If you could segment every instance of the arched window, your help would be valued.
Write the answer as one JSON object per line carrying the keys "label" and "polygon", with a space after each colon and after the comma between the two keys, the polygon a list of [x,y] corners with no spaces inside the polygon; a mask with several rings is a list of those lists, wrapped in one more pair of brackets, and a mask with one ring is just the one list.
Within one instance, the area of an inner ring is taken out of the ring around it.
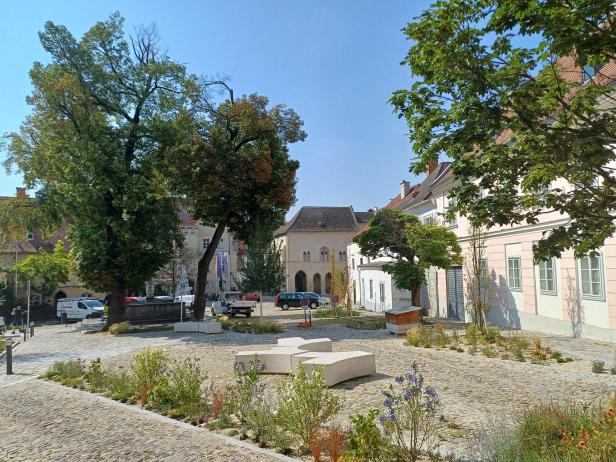
{"label": "arched window", "polygon": [[329,294],[331,293],[332,285],[332,275],[331,273],[327,273],[325,277],[325,291],[328,295]]}
{"label": "arched window", "polygon": [[346,259],[346,251],[339,251],[338,253],[338,257],[340,262],[344,262]]}
{"label": "arched window", "polygon": [[320,261],[323,262],[327,262],[328,260],[328,249],[324,247],[320,249]]}
{"label": "arched window", "polygon": [[310,262],[311,254],[310,256],[310,251],[304,251],[303,254],[303,262]]}

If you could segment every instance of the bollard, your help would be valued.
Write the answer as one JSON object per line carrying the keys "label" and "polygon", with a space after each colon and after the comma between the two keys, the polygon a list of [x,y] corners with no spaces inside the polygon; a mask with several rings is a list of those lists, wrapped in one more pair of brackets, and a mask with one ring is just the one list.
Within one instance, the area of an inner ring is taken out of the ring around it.
{"label": "bollard", "polygon": [[23,337],[24,342],[26,342],[27,338],[27,330],[28,329],[24,328]]}
{"label": "bollard", "polygon": [[35,325],[31,324],[30,329],[30,337],[33,337],[34,335],[34,326]]}
{"label": "bollard", "polygon": [[12,352],[13,348],[12,341],[7,341],[6,346],[6,374],[9,375],[13,374],[12,367]]}

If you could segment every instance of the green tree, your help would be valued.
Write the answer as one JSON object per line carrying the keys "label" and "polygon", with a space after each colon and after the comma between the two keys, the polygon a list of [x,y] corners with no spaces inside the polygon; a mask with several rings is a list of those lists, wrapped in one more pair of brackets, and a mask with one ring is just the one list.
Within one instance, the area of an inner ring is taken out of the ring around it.
{"label": "green tree", "polygon": [[237,282],[238,286],[243,292],[257,292],[260,296],[260,316],[262,317],[262,293],[272,294],[278,291],[285,284],[286,276],[285,266],[278,248],[273,240],[273,231],[272,227],[260,220],[255,220],[247,242],[248,247],[245,260],[239,265]]}
{"label": "green tree", "polygon": [[155,29],[151,27],[140,28],[128,39],[123,32],[123,19],[115,12],[108,20],[95,24],[79,41],[64,27],[48,21],[39,36],[43,47],[51,56],[50,64],[35,63],[30,73],[34,93],[27,99],[33,110],[18,132],[10,135],[8,165],[15,165],[23,172],[26,186],[40,189],[49,207],[66,219],[79,278],[90,288],[111,293],[108,323],[113,324],[124,319],[123,297],[126,289],[141,287],[171,258],[173,242],[179,238],[177,213],[160,168],[164,152],[177,143],[184,111],[198,92],[195,79],[187,74],[183,66],[172,61],[159,46]]}
{"label": "green tree", "polygon": [[201,99],[208,118],[206,122],[196,121],[193,132],[188,134],[189,141],[170,152],[170,162],[174,165],[175,173],[171,176],[177,178],[177,192],[187,198],[187,204],[196,218],[205,225],[216,227],[209,245],[199,260],[194,303],[194,313],[198,320],[204,316],[207,274],[221,236],[226,228],[238,239],[246,240],[257,216],[274,227],[283,223],[285,214],[295,200],[296,172],[300,163],[289,158],[288,145],[305,139],[306,135],[302,128],[303,123],[296,113],[282,105],[275,105],[268,109],[269,98],[253,94],[235,99],[232,89],[225,83],[219,81],[205,84],[206,90],[213,85],[224,89],[228,98],[218,105],[211,103],[208,97]]}
{"label": "green tree", "polygon": [[[453,160],[452,168],[458,181],[451,194],[456,200],[456,208],[477,227],[522,223],[535,224],[542,214],[556,212],[569,217],[568,222],[549,231],[535,247],[535,257],[559,256],[563,250],[571,248],[579,255],[597,249],[615,230],[616,178],[614,171],[616,132],[616,108],[612,85],[613,75],[601,66],[616,59],[616,32],[613,21],[614,6],[611,0],[524,1],[518,0],[443,0],[435,3],[403,30],[413,42],[403,64],[410,66],[414,79],[409,89],[396,91],[390,100],[399,114],[407,120],[414,151],[419,156],[413,168],[417,172],[425,171],[427,164],[444,154]],[[555,181],[565,179],[573,187],[564,187]],[[490,192],[484,197],[479,197],[480,188]]]}
{"label": "green tree", "polygon": [[414,304],[418,296],[421,284],[425,282],[425,270],[433,266],[445,269],[462,262],[461,250],[454,233],[438,225],[432,225],[422,224],[417,217],[390,209],[382,209],[377,212],[364,232],[353,238],[353,242],[358,244],[362,254],[371,258],[388,257],[393,260],[383,265],[383,270],[391,275],[397,288],[411,290]]}
{"label": "green tree", "polygon": [[30,280],[32,290],[38,293],[44,298],[51,296],[60,283],[66,283],[69,279],[70,271],[72,264],[72,258],[69,252],[65,250],[63,241],[59,241],[55,244],[53,252],[49,253],[42,249],[39,254],[29,256],[17,264],[16,270],[19,278],[24,282]]}

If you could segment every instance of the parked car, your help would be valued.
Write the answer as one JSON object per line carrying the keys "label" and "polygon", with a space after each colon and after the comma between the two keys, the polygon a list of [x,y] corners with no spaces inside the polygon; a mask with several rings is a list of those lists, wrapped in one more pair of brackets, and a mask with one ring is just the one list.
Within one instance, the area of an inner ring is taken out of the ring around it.
{"label": "parked car", "polygon": [[124,302],[128,304],[129,303],[143,303],[146,301],[146,297],[142,296],[125,296],[124,298]]}
{"label": "parked car", "polygon": [[189,307],[193,306],[194,300],[194,295],[188,294],[190,295],[186,295],[176,296],[175,299],[176,302],[183,302],[184,306]]}
{"label": "parked car", "polygon": [[248,301],[251,301],[260,302],[260,295],[257,293],[245,293],[244,295],[244,299]]}
{"label": "parked car", "polygon": [[166,296],[156,296],[154,297],[157,302],[164,303],[170,303],[174,302],[174,298],[172,296],[168,296],[164,295]]}
{"label": "parked car", "polygon": [[57,320],[62,320],[62,314],[65,313],[67,320],[79,320],[93,318],[98,318],[103,316],[104,305],[99,300],[95,299],[79,297],[80,298],[64,298],[58,299],[56,309]]}
{"label": "parked car", "polygon": [[275,305],[279,307],[285,311],[292,307],[301,307],[301,300],[304,298],[308,298],[309,302],[308,306],[312,309],[316,308],[320,306],[320,302],[318,294],[310,292],[282,292],[277,295],[275,301]]}
{"label": "parked car", "polygon": [[242,314],[247,318],[251,317],[252,312],[253,312],[257,302],[244,300],[240,291],[233,291],[231,292],[222,292],[218,294],[216,298],[212,303],[212,315],[223,314],[233,317],[238,314]]}

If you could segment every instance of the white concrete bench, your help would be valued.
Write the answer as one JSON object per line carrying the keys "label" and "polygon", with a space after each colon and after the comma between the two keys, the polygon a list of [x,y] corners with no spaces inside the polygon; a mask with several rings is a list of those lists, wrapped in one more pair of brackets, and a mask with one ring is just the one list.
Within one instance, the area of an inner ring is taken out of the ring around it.
{"label": "white concrete bench", "polygon": [[306,350],[299,349],[294,347],[287,347],[279,346],[270,350],[242,351],[238,352],[235,356],[235,363],[243,363],[247,364],[257,358],[264,368],[262,373],[273,373],[288,374],[294,371],[292,359],[296,354],[306,353]]}
{"label": "white concrete bench", "polygon": [[186,322],[182,322],[174,323],[174,332],[196,332],[208,334],[215,334],[222,333],[222,326],[220,322],[214,321],[203,321],[199,322],[191,321]]}
{"label": "white concrete bench", "polygon": [[293,355],[292,360],[292,366],[294,370],[302,363],[307,373],[311,374],[316,367],[322,366],[323,370],[323,375],[328,386],[332,386],[338,383],[360,377],[372,375],[376,374],[375,358],[373,353],[361,351],[347,351],[343,352],[309,352]]}
{"label": "white concrete bench", "polygon": [[278,339],[276,348],[281,347],[293,347],[307,351],[322,352],[332,352],[332,341],[328,338],[304,339],[301,337],[292,337],[290,338],[284,338]]}

